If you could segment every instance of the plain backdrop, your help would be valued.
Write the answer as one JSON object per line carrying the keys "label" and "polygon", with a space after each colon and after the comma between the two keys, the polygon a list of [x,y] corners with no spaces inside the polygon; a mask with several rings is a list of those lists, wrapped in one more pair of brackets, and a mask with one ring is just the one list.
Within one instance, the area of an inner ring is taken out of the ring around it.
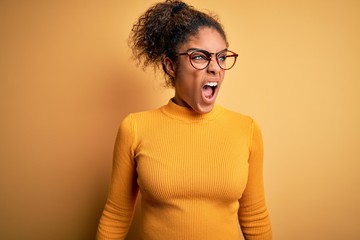
{"label": "plain backdrop", "polygon": [[[29,239],[44,240],[83,240],[94,239],[98,221],[105,203],[111,174],[113,144],[119,123],[127,113],[156,108],[167,103],[174,90],[162,88],[163,76],[161,72],[156,74],[150,69],[144,71],[132,61],[127,39],[133,23],[154,1],[135,0],[129,1],[58,1],[24,0],[10,1],[0,0],[0,239],[9,240]],[[202,10],[218,14],[228,35],[231,50],[240,54],[236,66],[227,73],[218,100],[219,105],[254,117],[262,128],[265,146],[265,158],[264,171],[267,201],[273,226],[274,240],[359,239],[360,189],[360,0],[307,0],[303,1],[277,0],[247,0],[209,1],[189,0],[188,3]],[[137,216],[127,240],[137,239]]]}

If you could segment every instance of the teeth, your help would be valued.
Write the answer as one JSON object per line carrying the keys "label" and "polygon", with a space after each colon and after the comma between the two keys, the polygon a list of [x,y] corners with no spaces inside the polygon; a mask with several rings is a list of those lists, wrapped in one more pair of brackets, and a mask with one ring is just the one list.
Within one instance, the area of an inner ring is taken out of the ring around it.
{"label": "teeth", "polygon": [[219,84],[216,82],[209,82],[205,84],[207,85],[205,86],[215,87]]}

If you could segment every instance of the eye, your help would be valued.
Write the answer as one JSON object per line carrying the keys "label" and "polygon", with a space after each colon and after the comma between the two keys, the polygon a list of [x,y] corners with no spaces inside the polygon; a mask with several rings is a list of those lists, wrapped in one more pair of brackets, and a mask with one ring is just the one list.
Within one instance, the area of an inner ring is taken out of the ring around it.
{"label": "eye", "polygon": [[191,60],[198,62],[209,61],[209,60],[208,56],[205,56],[207,55],[201,52],[193,52],[191,55]]}
{"label": "eye", "polygon": [[222,62],[226,61],[227,55],[226,53],[223,53],[218,56],[218,61]]}

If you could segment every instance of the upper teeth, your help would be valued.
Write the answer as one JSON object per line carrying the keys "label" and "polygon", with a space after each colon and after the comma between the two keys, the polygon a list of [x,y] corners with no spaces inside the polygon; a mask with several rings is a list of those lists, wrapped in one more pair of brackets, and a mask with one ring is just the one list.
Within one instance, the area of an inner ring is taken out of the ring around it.
{"label": "upper teeth", "polygon": [[205,84],[208,86],[213,87],[217,86],[218,83],[216,82],[209,82]]}

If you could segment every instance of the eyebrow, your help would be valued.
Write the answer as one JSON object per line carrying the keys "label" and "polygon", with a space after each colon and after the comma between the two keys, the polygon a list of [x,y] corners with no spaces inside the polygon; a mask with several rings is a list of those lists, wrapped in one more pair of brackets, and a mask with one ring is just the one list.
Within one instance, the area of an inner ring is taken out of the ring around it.
{"label": "eyebrow", "polygon": [[[211,54],[216,54],[216,53],[212,53],[204,49],[196,48],[188,48],[190,49],[186,50],[186,52],[193,51],[203,51],[207,52]],[[217,53],[221,52],[229,49],[226,48],[222,50],[221,50],[218,52]]]}

